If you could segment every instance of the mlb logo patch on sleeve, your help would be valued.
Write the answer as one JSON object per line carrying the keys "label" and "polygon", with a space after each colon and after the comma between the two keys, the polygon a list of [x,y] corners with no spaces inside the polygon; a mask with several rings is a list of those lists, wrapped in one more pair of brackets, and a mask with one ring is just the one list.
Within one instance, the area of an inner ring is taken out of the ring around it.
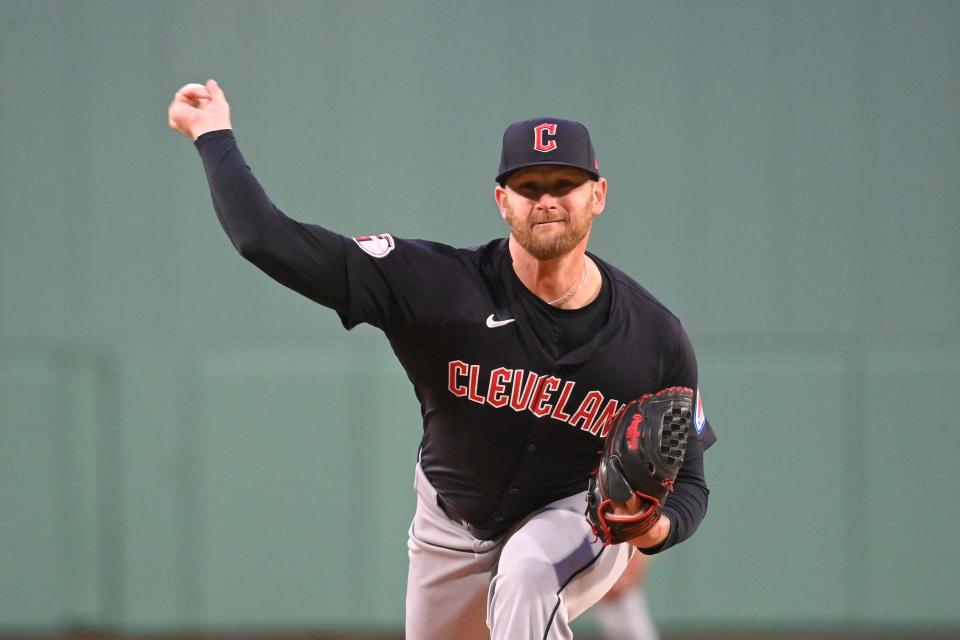
{"label": "mlb logo patch on sleeve", "polygon": [[698,434],[701,434],[705,425],[705,416],[702,404],[702,397],[699,389],[697,389],[696,400],[695,418],[694,423],[695,429]]}
{"label": "mlb logo patch on sleeve", "polygon": [[382,258],[389,254],[395,247],[395,243],[393,237],[389,234],[378,234],[370,236],[362,236],[353,238],[357,245],[365,252],[375,258]]}

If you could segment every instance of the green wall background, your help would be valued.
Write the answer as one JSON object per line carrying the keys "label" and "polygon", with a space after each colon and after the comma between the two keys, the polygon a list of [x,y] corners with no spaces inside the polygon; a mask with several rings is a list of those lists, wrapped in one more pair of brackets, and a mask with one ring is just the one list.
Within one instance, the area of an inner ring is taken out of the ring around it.
{"label": "green wall background", "polygon": [[960,3],[951,1],[511,2],[140,2],[0,0],[0,630],[51,631],[90,625],[130,632],[282,629],[399,630],[402,624],[406,527],[414,505],[411,474],[419,433],[417,405],[381,334],[367,327],[345,334],[333,314],[277,286],[235,255],[212,213],[198,158],[187,139],[167,131],[165,107],[179,85],[215,76],[229,95],[240,145],[275,201],[289,214],[352,235],[381,232],[473,245],[504,232],[491,196],[501,131],[509,122],[544,113],[588,123],[611,188],[607,211],[595,227],[592,248],[634,275],[682,317],[697,347],[707,411],[721,438],[706,460],[712,495],[710,514],[695,538],[654,561],[650,589],[655,616],[664,629],[959,629],[960,509],[956,410],[960,388],[960,116]]}

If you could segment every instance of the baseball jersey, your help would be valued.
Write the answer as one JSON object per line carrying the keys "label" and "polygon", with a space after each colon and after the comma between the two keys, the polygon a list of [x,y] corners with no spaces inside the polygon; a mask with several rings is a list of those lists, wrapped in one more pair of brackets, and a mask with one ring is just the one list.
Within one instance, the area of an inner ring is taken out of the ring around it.
{"label": "baseball jersey", "polygon": [[[424,472],[446,502],[478,529],[501,530],[550,502],[583,491],[591,473],[597,468],[608,418],[628,401],[670,386],[697,387],[697,367],[692,346],[679,320],[633,279],[595,255],[589,254],[603,275],[603,293],[588,312],[597,329],[572,344],[564,339],[564,328],[576,325],[527,290],[514,272],[506,239],[496,239],[475,248],[455,248],[438,242],[402,239],[385,233],[348,239],[321,227],[293,221],[273,206],[245,163],[229,130],[205,134],[197,139],[219,219],[239,252],[281,283],[336,311],[347,329],[366,322],[384,331],[420,402],[423,426],[420,459]],[[698,391],[695,431],[677,487],[690,477],[703,488],[702,509],[693,506],[690,531],[672,535],[667,547],[693,532],[707,507],[701,457],[716,438],[704,415]]]}

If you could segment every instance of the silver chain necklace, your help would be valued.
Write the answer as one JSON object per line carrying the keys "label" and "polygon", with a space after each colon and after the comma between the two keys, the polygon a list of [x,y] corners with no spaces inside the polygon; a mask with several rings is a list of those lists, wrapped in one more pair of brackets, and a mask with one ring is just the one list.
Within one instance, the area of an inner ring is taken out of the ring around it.
{"label": "silver chain necklace", "polygon": [[584,269],[583,276],[580,282],[577,286],[553,301],[545,301],[547,304],[552,306],[565,300],[570,298],[578,293],[585,283],[587,278],[587,266],[584,258]]}

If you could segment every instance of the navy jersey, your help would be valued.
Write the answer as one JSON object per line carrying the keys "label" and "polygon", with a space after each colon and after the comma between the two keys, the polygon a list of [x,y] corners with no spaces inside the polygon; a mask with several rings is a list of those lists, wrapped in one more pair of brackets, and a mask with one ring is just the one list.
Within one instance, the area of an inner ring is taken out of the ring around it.
{"label": "navy jersey", "polygon": [[[598,466],[606,419],[631,399],[671,386],[697,387],[697,368],[692,347],[679,321],[638,283],[592,254],[612,294],[603,327],[585,344],[565,354],[558,349],[559,332],[550,315],[538,312],[539,299],[526,289],[512,269],[507,240],[499,239],[474,249],[458,249],[434,242],[404,240],[384,234],[355,240],[347,245],[348,307],[340,312],[346,328],[365,321],[383,329],[415,388],[422,407],[424,431],[421,458],[424,471],[443,496],[470,522],[484,529],[520,519],[535,508],[585,489],[588,476]],[[692,439],[688,457],[697,458],[715,439],[710,425],[701,420],[697,437]]]}
{"label": "navy jersey", "polygon": [[[477,248],[461,249],[434,242],[398,239],[386,234],[349,239],[322,227],[290,220],[272,204],[241,156],[230,131],[200,135],[196,143],[204,162],[215,210],[227,234],[241,254],[279,282],[336,311],[347,329],[365,321],[383,330],[403,366],[421,404],[423,431],[420,461],[427,476],[446,502],[478,529],[500,530],[547,503],[585,490],[588,476],[598,467],[606,420],[628,401],[670,386],[698,387],[697,366],[692,347],[678,319],[635,281],[593,254],[589,254],[602,273],[605,305],[596,331],[571,349],[565,347],[557,312],[527,290],[513,271],[506,239],[497,239]],[[675,524],[663,549],[690,535],[705,513],[707,493],[701,454],[716,438],[704,417],[698,391],[696,431],[670,500],[663,509]]]}

